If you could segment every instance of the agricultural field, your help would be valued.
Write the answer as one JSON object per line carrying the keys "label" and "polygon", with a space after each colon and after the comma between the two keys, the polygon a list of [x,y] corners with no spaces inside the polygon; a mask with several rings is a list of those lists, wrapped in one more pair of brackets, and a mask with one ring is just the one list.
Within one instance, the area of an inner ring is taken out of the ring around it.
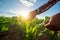
{"label": "agricultural field", "polygon": [[0,0],[0,40],[60,40],[60,0]]}
{"label": "agricultural field", "polygon": [[34,20],[30,21],[25,20],[24,18],[20,16],[21,17],[5,17],[1,16],[0,19],[0,40],[60,40],[60,32],[56,32],[58,33],[56,35],[55,31],[52,31],[45,27],[44,24],[50,17],[47,17],[46,15],[45,19],[41,19],[35,18]]}

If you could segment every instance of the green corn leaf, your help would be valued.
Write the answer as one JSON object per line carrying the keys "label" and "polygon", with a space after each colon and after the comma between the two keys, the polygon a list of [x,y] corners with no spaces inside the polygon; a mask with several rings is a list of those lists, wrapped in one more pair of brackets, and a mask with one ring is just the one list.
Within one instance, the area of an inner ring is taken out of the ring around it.
{"label": "green corn leaf", "polygon": [[4,32],[8,30],[9,28],[4,26],[4,28],[3,26],[1,32]]}
{"label": "green corn leaf", "polygon": [[39,29],[39,25],[37,25],[33,28],[32,33],[34,33]]}

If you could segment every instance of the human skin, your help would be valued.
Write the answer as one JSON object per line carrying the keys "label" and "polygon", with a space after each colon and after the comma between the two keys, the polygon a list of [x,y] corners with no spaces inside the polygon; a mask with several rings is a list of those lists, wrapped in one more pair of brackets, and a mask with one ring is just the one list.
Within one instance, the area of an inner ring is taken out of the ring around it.
{"label": "human skin", "polygon": [[[37,9],[31,12],[30,13],[28,16],[28,20],[30,21],[35,18],[35,16],[40,14],[46,11],[54,5],[59,1],[60,1],[60,0],[49,0],[49,1]],[[48,29],[56,31],[60,30],[60,13],[56,13],[58,14],[52,16],[45,24],[44,27],[45,25]]]}
{"label": "human skin", "polygon": [[44,26],[45,26],[49,29],[55,31],[60,31],[60,13],[58,13],[56,14],[51,17],[50,18],[45,24]]}
{"label": "human skin", "polygon": [[35,18],[36,16],[37,15],[38,15],[48,10],[49,9],[59,1],[57,0],[49,0],[49,1],[37,9],[33,11],[30,12],[28,16],[28,20],[31,20]]}

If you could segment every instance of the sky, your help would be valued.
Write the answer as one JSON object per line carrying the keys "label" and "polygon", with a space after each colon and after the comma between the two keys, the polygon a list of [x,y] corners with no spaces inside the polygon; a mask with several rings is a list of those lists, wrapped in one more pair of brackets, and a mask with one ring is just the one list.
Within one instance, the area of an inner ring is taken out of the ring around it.
{"label": "sky", "polygon": [[[23,5],[23,3],[19,2],[22,0],[0,0],[0,16],[15,16],[21,14],[22,14],[22,12],[26,13],[24,12],[30,12],[38,8],[48,1],[49,0],[36,0],[36,1],[33,6],[26,7],[28,6]],[[55,5],[45,12],[41,14],[36,16],[36,17],[40,18],[44,18],[46,16],[52,16],[60,12],[60,2],[56,3]]]}

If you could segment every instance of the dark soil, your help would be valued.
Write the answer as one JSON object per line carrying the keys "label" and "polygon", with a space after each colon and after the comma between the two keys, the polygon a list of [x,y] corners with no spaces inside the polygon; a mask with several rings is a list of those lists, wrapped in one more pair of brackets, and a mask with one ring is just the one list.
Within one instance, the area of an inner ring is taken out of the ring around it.
{"label": "dark soil", "polygon": [[18,33],[15,29],[17,29],[13,27],[8,30],[8,31],[0,33],[0,40],[20,40]]}
{"label": "dark soil", "polygon": [[[8,31],[0,33],[0,40],[23,40],[22,33],[21,29],[20,31],[15,30],[18,28],[16,27],[11,27]],[[48,35],[47,34],[45,35],[40,37],[39,40],[47,40]]]}

